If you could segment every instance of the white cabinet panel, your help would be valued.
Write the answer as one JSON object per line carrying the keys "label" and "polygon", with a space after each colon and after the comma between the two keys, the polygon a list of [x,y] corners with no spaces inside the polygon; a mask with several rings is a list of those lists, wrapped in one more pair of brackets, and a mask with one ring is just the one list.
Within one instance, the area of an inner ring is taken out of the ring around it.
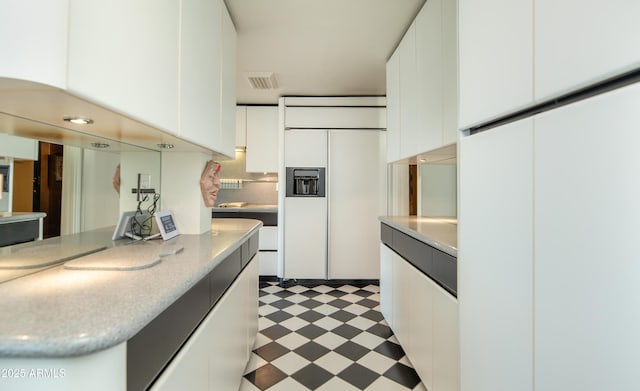
{"label": "white cabinet panel", "polygon": [[459,127],[463,129],[524,107],[533,102],[533,2],[529,0],[489,0],[485,1],[459,0],[459,34],[460,56],[459,60],[460,88],[460,102]]}
{"label": "white cabinet panel", "polygon": [[182,28],[180,36],[180,57],[181,61],[180,70],[180,137],[204,146],[212,148],[219,143],[222,133],[220,127],[221,90],[220,79],[221,69],[222,35],[220,25],[222,18],[222,6],[219,1],[194,0],[182,2]]}
{"label": "white cabinet panel", "polygon": [[69,0],[69,27],[68,88],[70,92],[148,123],[167,131],[176,133],[178,128],[180,2],[170,0],[142,0],[138,1],[118,0],[106,2],[98,0]]}
{"label": "white cabinet panel", "polygon": [[380,243],[380,277],[379,281],[380,291],[380,310],[388,325],[393,329],[396,327],[392,316],[393,310],[393,296],[392,292],[393,286],[393,251],[383,243]]}
{"label": "white cabinet panel", "polygon": [[259,250],[278,250],[277,244],[278,240],[277,239],[277,234],[278,230],[276,226],[264,226],[260,228],[259,235]]}
{"label": "white cabinet panel", "polygon": [[400,148],[401,131],[400,108],[401,104],[400,97],[400,70],[399,65],[400,51],[396,50],[386,64],[386,82],[387,104],[387,162],[392,162],[400,159]]}
{"label": "white cabinet panel", "polygon": [[429,281],[433,284],[433,358],[433,390],[442,391],[459,391],[459,358],[458,303],[456,299],[438,286]]}
{"label": "white cabinet panel", "polygon": [[236,102],[236,50],[237,34],[234,26],[225,4],[223,1],[218,1],[221,5],[222,29],[222,41],[221,52],[218,54],[221,58],[221,71],[219,76],[221,101],[220,104],[220,139],[214,141],[215,150],[233,158],[235,154],[235,120],[236,116],[235,112]]}
{"label": "white cabinet panel", "polygon": [[532,328],[533,276],[533,120],[527,119],[461,139],[460,150],[460,212],[458,266],[458,300],[460,311],[460,387],[461,391],[529,390],[532,383],[533,332]]}
{"label": "white cabinet panel", "polygon": [[[379,279],[379,251],[380,225],[377,217],[382,213],[379,207],[378,183],[384,179],[384,171],[378,169],[380,165],[375,163],[379,161],[380,139],[379,130],[330,130],[329,135],[329,162],[327,176],[327,185],[329,220],[329,242],[328,261],[329,279]],[[369,188],[374,191],[362,191]]]}
{"label": "white cabinet panel", "polygon": [[259,276],[277,276],[277,265],[278,251],[259,251],[257,255],[259,260]]}
{"label": "white cabinet panel", "polygon": [[637,366],[640,343],[636,332],[640,329],[640,314],[637,310],[640,296],[640,267],[637,254],[640,188],[634,172],[640,165],[640,113],[637,106],[640,101],[640,85],[637,84],[539,115],[535,119],[535,276],[535,383],[538,390],[640,390]]}
{"label": "white cabinet panel", "polygon": [[443,146],[458,142],[458,0],[442,0],[442,70],[443,90],[442,101],[443,109],[442,130],[443,134],[442,142]]}
{"label": "white cabinet panel", "polygon": [[246,147],[246,106],[236,106],[236,118],[235,122],[236,134],[236,140],[235,145],[239,147]]}
{"label": "white cabinet panel", "polygon": [[412,266],[395,252],[392,252],[392,259],[393,270],[392,275],[392,315],[394,327],[392,331],[403,347],[409,347],[413,342],[411,339],[411,325],[413,312],[412,310],[415,303],[415,297],[413,293],[413,287],[409,283],[412,279],[414,271]]}
{"label": "white cabinet panel", "polygon": [[34,160],[38,160],[39,156],[38,145],[38,141],[34,139],[31,139],[0,133],[0,156],[21,159]]}
{"label": "white cabinet panel", "polygon": [[285,202],[284,231],[284,278],[299,278],[322,279],[326,278],[327,240],[327,203],[325,197],[286,197]]}
{"label": "white cabinet panel", "polygon": [[285,131],[285,166],[290,167],[326,167],[327,163],[327,130],[303,130],[297,129]]}
{"label": "white cabinet panel", "polygon": [[2,23],[0,23],[0,51],[4,56],[0,63],[0,76],[10,78],[33,81],[64,89],[67,81],[67,50],[69,18],[69,0],[33,0],[29,1],[6,1],[2,3]]}
{"label": "white cabinet panel", "polygon": [[286,108],[285,122],[285,128],[317,128],[350,129],[381,129],[386,128],[386,111],[384,107],[299,107],[291,106]]}
{"label": "white cabinet panel", "polygon": [[278,106],[247,106],[246,109],[246,172],[278,172]]}
{"label": "white cabinet panel", "polygon": [[401,127],[400,150],[400,157],[403,158],[410,156],[415,144],[413,140],[421,130],[418,127],[418,115],[417,111],[418,103],[418,87],[416,83],[417,77],[416,52],[416,23],[414,22],[407,31],[404,36],[397,49],[400,54],[399,60],[400,82],[400,121]]}
{"label": "white cabinet panel", "polygon": [[578,0],[559,1],[549,0],[535,0],[535,94],[537,100],[544,100],[630,70],[637,69],[640,65],[640,25],[637,20],[640,13],[640,1],[612,0],[604,4],[595,2],[586,3]]}
{"label": "white cabinet panel", "polygon": [[434,326],[441,314],[434,311],[434,292],[435,284],[427,277],[417,270],[412,268],[409,278],[403,282],[398,282],[409,285],[413,293],[413,299],[410,324],[409,328],[411,345],[405,347],[413,365],[420,377],[427,390],[441,391],[437,388],[433,388],[433,382],[435,374],[433,368],[434,362],[441,358],[435,356],[434,347],[435,339],[434,330]]}
{"label": "white cabinet panel", "polygon": [[[429,0],[425,4],[415,20],[416,70],[416,77],[415,81],[416,89],[416,127],[409,126],[403,134],[403,156],[412,156],[442,146],[443,112],[442,24],[442,0]],[[403,106],[406,101],[402,101]]]}

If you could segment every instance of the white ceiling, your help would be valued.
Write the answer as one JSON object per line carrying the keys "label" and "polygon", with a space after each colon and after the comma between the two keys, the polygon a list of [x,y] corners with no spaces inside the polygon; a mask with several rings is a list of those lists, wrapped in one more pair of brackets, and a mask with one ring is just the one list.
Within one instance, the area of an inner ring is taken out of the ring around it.
{"label": "white ceiling", "polygon": [[[237,104],[276,104],[279,96],[341,96],[386,95],[385,64],[425,0],[224,0],[237,30]],[[277,90],[253,90],[247,80],[247,72],[274,72],[278,85]]]}

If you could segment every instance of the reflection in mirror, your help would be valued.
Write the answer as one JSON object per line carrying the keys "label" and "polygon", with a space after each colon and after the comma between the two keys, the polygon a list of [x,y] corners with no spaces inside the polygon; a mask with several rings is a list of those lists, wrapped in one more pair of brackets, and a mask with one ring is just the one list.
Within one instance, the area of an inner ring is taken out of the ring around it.
{"label": "reflection in mirror", "polygon": [[419,163],[419,179],[420,183],[419,187],[420,207],[419,215],[427,217],[446,217],[457,218],[457,144],[453,144],[422,154],[416,157],[416,162]]}

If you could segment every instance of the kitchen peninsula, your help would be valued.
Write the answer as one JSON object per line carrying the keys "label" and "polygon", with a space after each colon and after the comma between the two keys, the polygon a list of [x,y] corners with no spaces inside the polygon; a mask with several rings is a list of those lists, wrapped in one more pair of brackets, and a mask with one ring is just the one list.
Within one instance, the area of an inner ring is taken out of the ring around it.
{"label": "kitchen peninsula", "polygon": [[[1,284],[0,286],[0,388],[4,390],[137,390],[142,389],[169,390],[180,384],[182,389],[204,389],[211,378],[223,389],[237,389],[257,331],[258,268],[254,256],[257,252],[260,221],[240,219],[213,219],[211,231],[200,235],[181,235],[168,241],[131,242],[126,240],[111,241],[112,229],[104,229],[63,237],[85,247],[107,248]],[[46,246],[64,242],[57,238],[37,243]],[[126,259],[117,255],[127,253]]]}
{"label": "kitchen peninsula", "polygon": [[428,391],[459,390],[458,324],[457,275],[457,218],[436,218],[409,216],[381,216],[380,271],[380,309],[405,351]]}

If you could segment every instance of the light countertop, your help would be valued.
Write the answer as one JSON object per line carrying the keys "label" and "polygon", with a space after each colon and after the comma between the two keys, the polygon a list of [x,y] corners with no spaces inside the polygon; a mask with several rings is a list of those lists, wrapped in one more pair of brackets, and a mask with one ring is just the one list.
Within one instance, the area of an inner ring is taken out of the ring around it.
{"label": "light countertop", "polygon": [[0,224],[5,224],[25,221],[29,221],[47,217],[45,212],[0,212]]}
{"label": "light countertop", "polygon": [[232,205],[225,207],[224,204],[219,205],[212,208],[213,212],[246,212],[269,213],[278,213],[278,206],[274,204],[256,204],[248,203],[241,206],[237,206],[233,205],[234,203],[227,203]]}
{"label": "light countertop", "polygon": [[396,229],[452,256],[457,257],[457,219],[448,217],[438,218],[434,217],[398,216],[381,216],[378,220]]}
{"label": "light countertop", "polygon": [[[75,241],[86,246],[108,246],[106,252],[122,253],[121,246],[130,245],[135,254],[150,254],[138,265],[120,265],[114,270],[94,269],[81,267],[70,269],[61,264],[0,284],[0,357],[67,357],[91,353],[114,346],[129,339],[210,272],[220,262],[233,252],[262,225],[260,221],[245,219],[220,219],[212,221],[212,231],[201,235],[181,235],[168,241],[156,240],[132,245],[128,240],[110,241],[113,229],[105,229],[38,242],[43,245],[65,241]],[[162,256],[159,262],[145,262],[164,250],[171,255]],[[177,247],[183,251],[172,254]]]}

